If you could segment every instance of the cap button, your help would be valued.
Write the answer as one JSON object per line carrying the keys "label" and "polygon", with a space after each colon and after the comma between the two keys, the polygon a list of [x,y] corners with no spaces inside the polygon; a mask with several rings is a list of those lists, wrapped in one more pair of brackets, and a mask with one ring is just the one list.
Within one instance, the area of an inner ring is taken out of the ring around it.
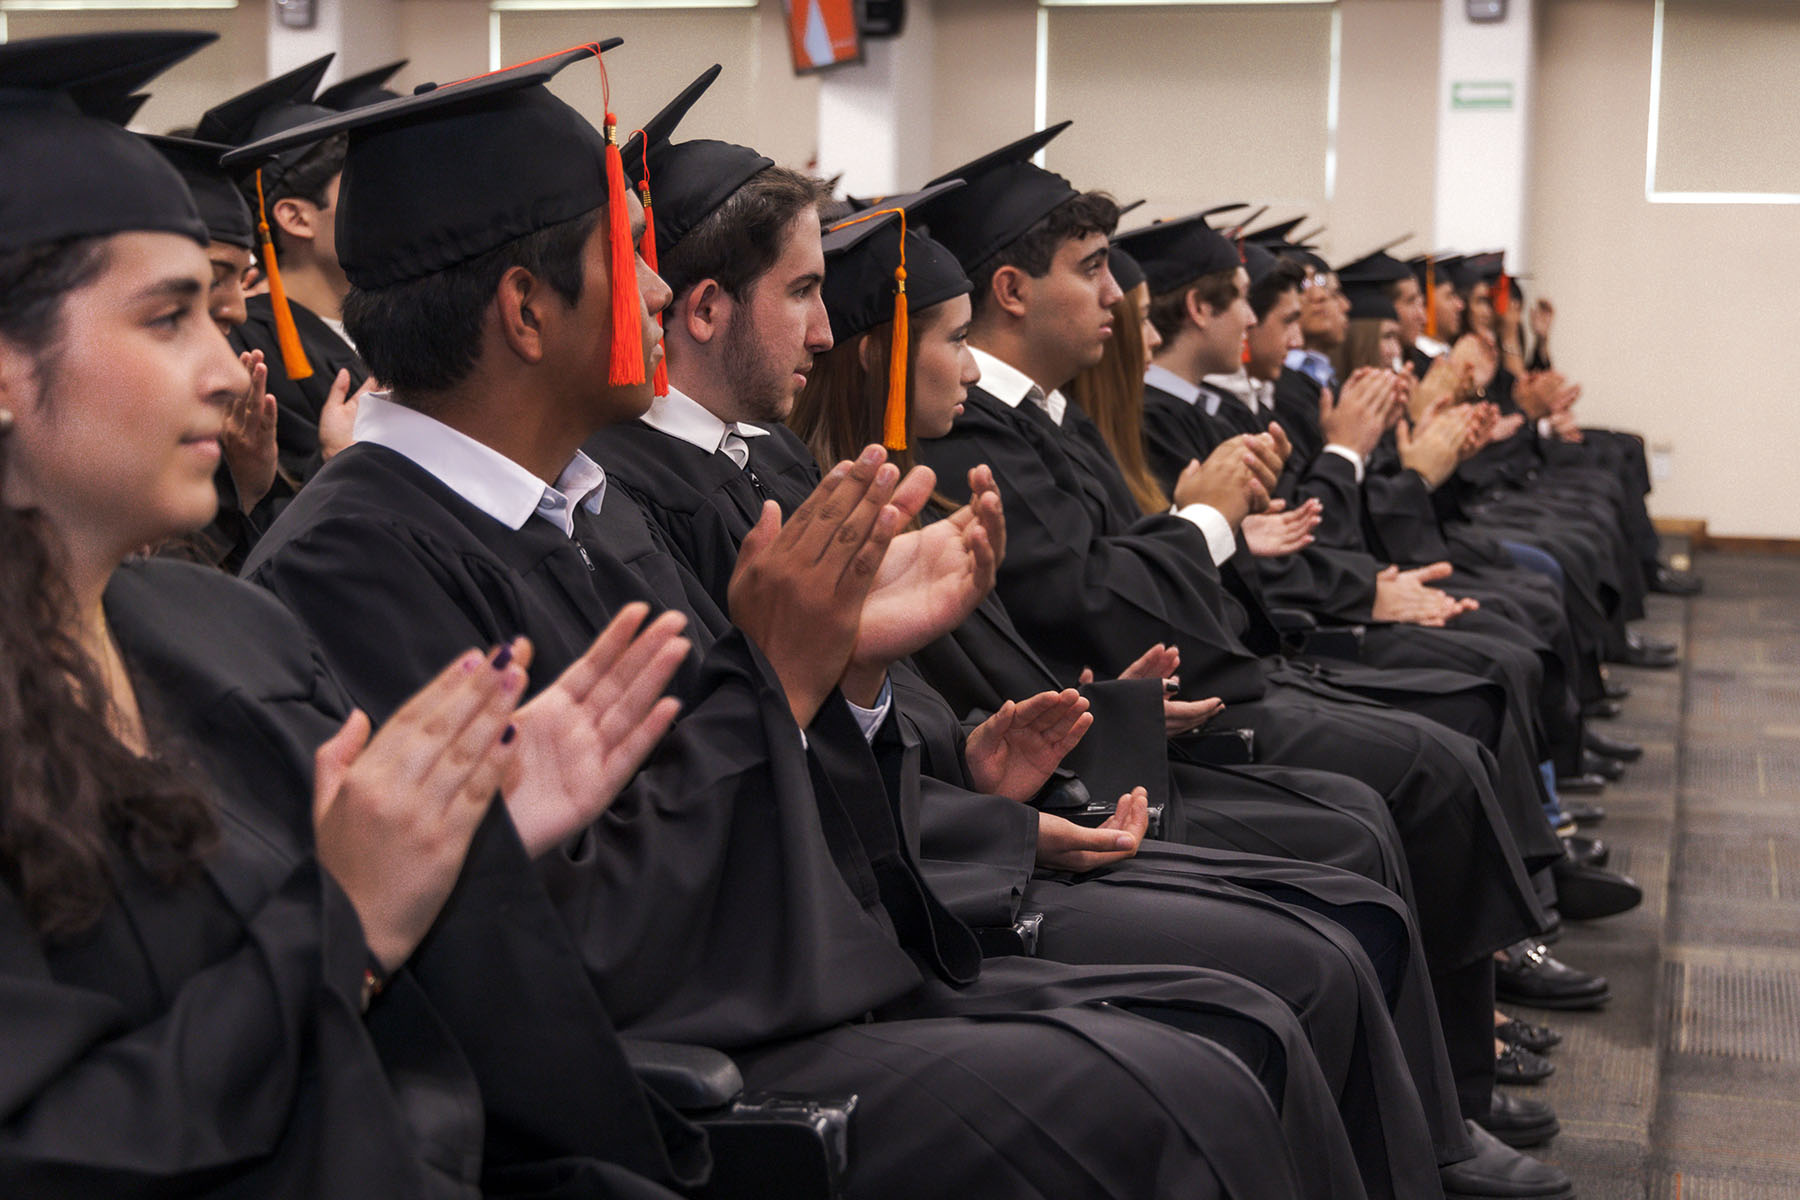
{"label": "cap button", "polygon": [[427,81],[419,84],[413,90],[413,95],[421,95],[436,90],[439,85],[434,82]]}

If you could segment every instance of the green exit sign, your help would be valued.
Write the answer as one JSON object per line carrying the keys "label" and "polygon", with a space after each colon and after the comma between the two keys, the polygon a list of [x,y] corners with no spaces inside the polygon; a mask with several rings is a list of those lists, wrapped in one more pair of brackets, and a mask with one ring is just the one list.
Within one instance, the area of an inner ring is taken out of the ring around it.
{"label": "green exit sign", "polygon": [[1464,81],[1452,83],[1452,109],[1462,111],[1484,110],[1491,111],[1511,111],[1514,106],[1514,84],[1510,81]]}

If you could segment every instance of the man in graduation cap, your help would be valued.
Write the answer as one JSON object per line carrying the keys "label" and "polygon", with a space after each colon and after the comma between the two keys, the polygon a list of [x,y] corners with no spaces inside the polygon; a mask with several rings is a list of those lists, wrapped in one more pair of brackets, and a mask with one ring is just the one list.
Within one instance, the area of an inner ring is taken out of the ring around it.
{"label": "man in graduation cap", "polygon": [[[1075,1175],[1105,1196],[1320,1195],[1354,1183],[1353,1155],[1299,1025],[1282,1002],[1235,979],[1195,969],[1114,968],[1098,979],[1054,964],[1010,959],[985,972],[972,934],[937,902],[897,828],[878,757],[838,686],[859,643],[929,634],[936,606],[916,604],[915,583],[949,595],[979,587],[984,533],[968,532],[962,562],[880,576],[880,589],[902,593],[884,615],[865,603],[893,532],[923,501],[927,476],[902,484],[876,449],[831,471],[817,494],[785,524],[766,516],[728,594],[732,626],[693,628],[699,647],[678,685],[688,710],[602,822],[539,861],[611,1016],[629,1032],[731,1049],[751,1086],[860,1096],[850,1194],[883,1197],[966,1189],[1016,1197],[1062,1195]],[[578,449],[599,427],[640,415],[648,405],[664,286],[632,253],[643,217],[624,188],[615,145],[542,87],[559,69],[596,53],[592,45],[496,74],[355,111],[247,149],[248,158],[345,129],[350,137],[340,217],[349,328],[394,393],[363,402],[355,444],[331,461],[283,514],[246,567],[309,623],[365,708],[380,717],[444,640],[531,638],[533,679],[549,680],[624,601],[652,597],[644,574],[611,547],[605,474]],[[1322,1149],[1324,1165],[1297,1178],[1288,1141]],[[531,754],[540,713],[538,696],[516,722],[523,753]],[[1245,1064],[1254,1064],[1282,1094],[1278,1114]],[[495,1080],[522,1103],[529,1080]]]}
{"label": "man in graduation cap", "polygon": [[[232,339],[241,350],[260,350],[269,369],[268,388],[277,401],[281,478],[257,519],[264,524],[346,439],[353,412],[348,403],[367,380],[368,372],[345,333],[340,310],[349,285],[336,251],[335,212],[345,156],[345,138],[338,136],[289,147],[251,168],[233,168],[257,224],[259,261],[269,289],[248,299],[246,318]],[[329,54],[258,85],[207,110],[196,124],[194,138],[236,148],[332,115],[334,111],[313,96],[333,57]]]}

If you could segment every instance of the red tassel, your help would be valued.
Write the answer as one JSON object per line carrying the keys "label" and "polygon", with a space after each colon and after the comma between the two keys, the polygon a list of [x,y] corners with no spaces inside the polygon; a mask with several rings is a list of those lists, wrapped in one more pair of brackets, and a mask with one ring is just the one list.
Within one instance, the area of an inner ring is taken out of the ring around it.
{"label": "red tassel", "polygon": [[1495,285],[1496,290],[1492,298],[1493,306],[1496,314],[1500,317],[1505,317],[1509,312],[1511,300],[1511,280],[1503,269]]}
{"label": "red tassel", "polygon": [[1426,256],[1426,270],[1425,293],[1427,313],[1425,330],[1426,336],[1436,339],[1438,335],[1438,320],[1436,298],[1435,258]]}
{"label": "red tassel", "polygon": [[303,348],[278,266],[270,228],[267,218],[261,167],[255,173],[258,208],[258,230],[262,262],[269,287],[272,312],[275,319],[278,343],[284,371],[290,380],[299,381],[312,377],[313,370]]}
{"label": "red tassel", "polygon": [[[642,159],[642,174],[639,189],[645,216],[645,232],[640,243],[640,255],[652,272],[659,272],[654,213],[647,160],[648,140],[645,136],[640,144]],[[653,395],[664,398],[669,393],[665,346],[665,357],[657,361],[653,376]],[[658,312],[654,317],[659,329],[664,328],[664,313]],[[643,130],[636,131],[638,136],[643,137]]]}
{"label": "red tassel", "polygon": [[609,83],[604,62],[596,43],[594,60],[600,65],[603,89],[605,156],[612,340],[608,382],[614,386],[641,385],[645,380],[641,318],[636,269],[637,247],[631,235],[622,157],[617,134],[617,118],[611,109]]}

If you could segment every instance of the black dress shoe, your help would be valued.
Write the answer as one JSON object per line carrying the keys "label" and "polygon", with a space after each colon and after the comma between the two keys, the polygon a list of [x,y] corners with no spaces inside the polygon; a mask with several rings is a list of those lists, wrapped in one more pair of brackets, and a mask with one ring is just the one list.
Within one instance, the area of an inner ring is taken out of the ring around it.
{"label": "black dress shoe", "polygon": [[1703,590],[1703,581],[1696,573],[1677,569],[1659,563],[1647,581],[1650,591],[1662,594],[1687,597],[1700,594]]}
{"label": "black dress shoe", "polygon": [[1496,1058],[1496,1083],[1512,1085],[1534,1085],[1554,1074],[1556,1069],[1555,1065],[1529,1049],[1513,1044],[1506,1044]]}
{"label": "black dress shoe", "polygon": [[1604,867],[1610,858],[1610,848],[1602,839],[1576,834],[1562,836],[1563,844],[1571,860],[1581,866]]}
{"label": "black dress shoe", "polygon": [[1637,762],[1645,751],[1641,745],[1610,737],[1590,729],[1583,732],[1583,745],[1585,750],[1623,763]]}
{"label": "black dress shoe", "polygon": [[1600,823],[1606,816],[1605,808],[1592,802],[1577,800],[1564,800],[1561,805],[1564,815],[1579,825],[1591,825]]}
{"label": "black dress shoe", "polygon": [[1582,775],[1595,775],[1608,782],[1615,782],[1624,776],[1624,764],[1618,760],[1589,750],[1582,750],[1580,765]]}
{"label": "black dress shoe", "polygon": [[1565,859],[1550,865],[1557,892],[1557,907],[1565,918],[1575,920],[1595,920],[1620,914],[1635,908],[1643,901],[1642,888],[1628,876],[1594,866],[1581,865]]}
{"label": "black dress shoe", "polygon": [[1556,787],[1559,795],[1570,794],[1596,794],[1604,791],[1608,781],[1604,776],[1592,773],[1569,776],[1557,776]]}
{"label": "black dress shoe", "polygon": [[1440,1168],[1440,1178],[1447,1200],[1489,1200],[1496,1197],[1517,1200],[1572,1200],[1575,1193],[1571,1181],[1562,1171],[1519,1152],[1473,1122],[1467,1122],[1469,1135],[1476,1149],[1475,1157]]}
{"label": "black dress shoe", "polygon": [[1560,1125],[1552,1108],[1545,1102],[1511,1093],[1495,1091],[1486,1118],[1476,1117],[1476,1123],[1509,1147],[1520,1148],[1539,1145],[1551,1139],[1560,1131]]}
{"label": "black dress shoe", "polygon": [[1546,1026],[1530,1023],[1517,1018],[1510,1018],[1496,1026],[1496,1036],[1502,1041],[1528,1049],[1540,1055],[1559,1044],[1563,1039],[1561,1034]]}
{"label": "black dress shoe", "polygon": [[1627,646],[1643,650],[1653,654],[1676,654],[1679,649],[1678,644],[1653,638],[1635,630],[1628,630],[1626,636]]}
{"label": "black dress shoe", "polygon": [[1499,1000],[1541,1008],[1569,1010],[1599,1008],[1610,1000],[1610,989],[1606,978],[1570,967],[1551,957],[1543,945],[1528,940],[1508,948],[1496,962],[1496,995]]}
{"label": "black dress shoe", "polygon": [[1676,666],[1679,661],[1678,653],[1671,648],[1641,644],[1628,644],[1616,658],[1610,658],[1606,661],[1628,666],[1649,669],[1667,669]]}
{"label": "black dress shoe", "polygon": [[1614,719],[1623,713],[1623,707],[1617,700],[1609,699],[1605,699],[1590,702],[1582,707],[1582,716],[1587,719]]}

